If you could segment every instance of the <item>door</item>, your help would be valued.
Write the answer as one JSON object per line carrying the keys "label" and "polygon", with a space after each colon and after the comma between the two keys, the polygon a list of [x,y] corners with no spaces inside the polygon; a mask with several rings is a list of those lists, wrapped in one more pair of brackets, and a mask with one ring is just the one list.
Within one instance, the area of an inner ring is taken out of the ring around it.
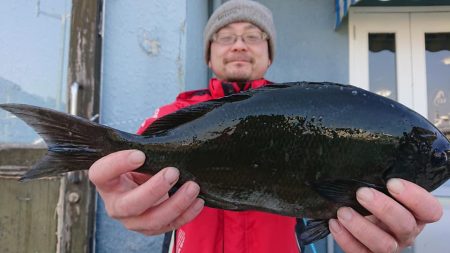
{"label": "door", "polygon": [[429,120],[445,130],[450,130],[448,127],[448,121],[450,114],[450,18],[450,12],[432,13],[414,13],[411,17],[411,21],[412,69],[414,84],[413,93],[417,108],[422,108],[422,114],[426,116]]}
{"label": "door", "polygon": [[[423,7],[411,8],[354,8],[350,10],[349,19],[349,50],[350,54],[349,79],[352,84],[387,96],[400,102],[413,109],[434,122],[434,118],[429,115],[429,108],[432,109],[436,95],[440,96],[440,116],[450,113],[449,102],[443,103],[445,99],[441,96],[450,93],[449,82],[449,43],[448,38],[450,31],[450,7],[430,8]],[[434,87],[438,81],[442,92],[435,94],[438,90]]]}
{"label": "door", "polygon": [[[450,7],[438,7],[390,8],[354,8],[350,10],[349,19],[350,83],[396,100],[415,110],[428,119],[450,137],[450,96]],[[415,245],[406,251],[419,253],[432,252],[448,252],[448,235],[450,231],[450,181],[432,193],[439,199],[444,208],[444,215],[440,222],[428,225],[417,239]]]}
{"label": "door", "polygon": [[412,87],[412,72],[410,56],[411,46],[409,32],[409,13],[401,13],[391,14],[358,12],[349,16],[351,28],[349,30],[350,62],[350,83],[354,85],[394,99],[410,107],[414,107],[412,95],[411,91]]}
{"label": "door", "polygon": [[[426,117],[450,137],[450,126],[449,122],[450,108],[450,12],[441,12],[437,13],[416,13],[411,16],[412,64],[414,85],[413,94],[416,108],[422,108],[422,114]],[[417,241],[414,248],[416,252],[446,252],[449,248],[449,244],[445,237],[450,233],[450,180],[444,186],[434,192],[444,207],[444,215],[440,222],[432,224],[426,227],[424,231]]]}

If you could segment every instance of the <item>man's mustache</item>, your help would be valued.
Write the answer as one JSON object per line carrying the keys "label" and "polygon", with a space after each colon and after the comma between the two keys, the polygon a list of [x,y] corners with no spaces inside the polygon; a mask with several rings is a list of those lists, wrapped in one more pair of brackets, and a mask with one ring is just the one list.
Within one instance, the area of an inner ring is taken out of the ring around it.
{"label": "man's mustache", "polygon": [[223,59],[225,64],[230,62],[237,61],[243,61],[253,63],[254,60],[253,57],[246,55],[238,54],[240,55],[233,55],[229,57]]}

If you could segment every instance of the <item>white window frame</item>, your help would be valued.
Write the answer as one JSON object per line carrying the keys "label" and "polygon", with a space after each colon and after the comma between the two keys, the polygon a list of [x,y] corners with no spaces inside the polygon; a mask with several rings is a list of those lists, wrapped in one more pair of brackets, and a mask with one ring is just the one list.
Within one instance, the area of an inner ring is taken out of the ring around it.
{"label": "white window frame", "polygon": [[450,6],[431,6],[429,7],[352,7],[349,12],[349,80],[351,84],[365,89],[369,89],[369,73],[368,58],[369,54],[368,43],[368,33],[396,33],[396,39],[397,100],[401,103],[413,109],[427,118],[427,96],[424,36],[424,32],[439,32],[450,31],[450,22],[446,23],[439,20],[450,15]]}
{"label": "white window frame", "polygon": [[[379,7],[351,7],[349,13],[349,79],[351,84],[365,89],[369,89],[368,42],[368,32],[374,32],[387,33],[392,32],[396,33],[397,98],[398,101],[415,110],[424,116],[428,118],[426,63],[424,33],[445,32],[450,31],[450,22],[442,22],[436,25],[438,20],[445,20],[450,13],[450,6],[437,6],[435,7]],[[444,215],[441,221],[427,226],[417,239],[412,250],[417,253],[430,252],[443,252],[442,249],[448,249],[447,237],[448,239],[448,224],[450,212],[450,187],[446,183],[432,193],[438,198],[444,208]]]}
{"label": "white window frame", "polygon": [[[443,12],[433,13],[431,18],[429,13],[416,13],[411,16],[411,26],[412,56],[413,61],[412,72],[414,83],[413,95],[416,107],[420,108],[424,108],[422,115],[428,116],[428,106],[426,66],[425,47],[425,33],[450,32],[450,9],[449,12]],[[445,20],[446,18],[449,22],[440,22],[436,25],[439,20]]]}

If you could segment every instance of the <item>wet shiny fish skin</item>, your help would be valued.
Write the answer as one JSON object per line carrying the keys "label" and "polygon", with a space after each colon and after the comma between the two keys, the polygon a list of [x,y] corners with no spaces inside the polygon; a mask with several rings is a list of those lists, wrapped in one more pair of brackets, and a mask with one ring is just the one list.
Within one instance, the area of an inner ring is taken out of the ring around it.
{"label": "wet shiny fish skin", "polygon": [[[138,171],[154,174],[166,166],[175,166],[181,171],[178,185],[192,179],[200,185],[202,197],[208,206],[231,210],[259,210],[283,215],[321,219],[335,218],[337,207],[350,206],[362,213],[368,213],[356,202],[355,193],[360,186],[370,186],[387,193],[385,185],[388,178],[399,177],[414,182],[431,191],[446,181],[449,177],[448,152],[450,145],[442,133],[423,117],[399,103],[353,86],[330,83],[301,82],[277,84],[190,106],[158,120],[141,136],[126,133],[46,109],[21,105],[1,105],[36,128],[43,136],[49,146],[49,155],[40,162],[23,179],[29,179],[57,174],[76,169],[88,169],[95,160],[114,151],[132,148],[140,149],[146,153],[147,161]],[[62,133],[52,138],[52,132],[61,132],[60,129],[77,129],[65,131],[78,138],[74,141]],[[57,122],[65,122],[62,127],[53,127]],[[51,122],[36,126],[47,120]]]}

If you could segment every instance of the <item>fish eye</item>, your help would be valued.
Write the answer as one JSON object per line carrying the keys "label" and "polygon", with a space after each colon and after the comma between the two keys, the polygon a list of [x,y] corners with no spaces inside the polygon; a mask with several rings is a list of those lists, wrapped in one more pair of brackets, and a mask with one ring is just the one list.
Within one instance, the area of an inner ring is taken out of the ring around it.
{"label": "fish eye", "polygon": [[442,152],[440,151],[434,150],[433,154],[432,152],[431,161],[432,165],[436,167],[444,166],[447,162],[448,159],[447,156],[446,152]]}

